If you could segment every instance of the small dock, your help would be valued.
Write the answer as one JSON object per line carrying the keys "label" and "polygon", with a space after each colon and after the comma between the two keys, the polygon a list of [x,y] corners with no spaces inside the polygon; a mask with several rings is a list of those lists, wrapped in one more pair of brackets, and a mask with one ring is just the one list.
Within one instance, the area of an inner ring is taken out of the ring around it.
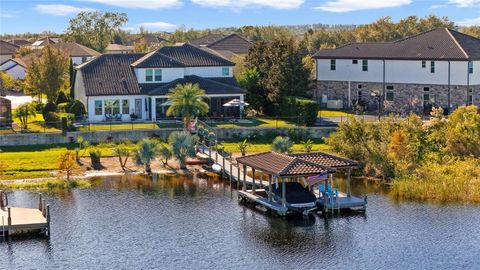
{"label": "small dock", "polygon": [[0,236],[3,240],[10,235],[35,232],[40,232],[49,237],[50,235],[50,207],[40,195],[38,208],[30,208],[12,207],[8,206],[8,200],[7,193],[3,191],[0,191]]}

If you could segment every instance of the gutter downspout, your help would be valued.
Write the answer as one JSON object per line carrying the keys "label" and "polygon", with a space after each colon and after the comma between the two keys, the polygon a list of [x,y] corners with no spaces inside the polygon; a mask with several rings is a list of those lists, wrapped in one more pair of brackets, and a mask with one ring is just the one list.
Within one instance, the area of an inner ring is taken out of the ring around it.
{"label": "gutter downspout", "polygon": [[379,110],[382,111],[382,108],[385,100],[386,90],[386,66],[385,59],[383,59],[383,81],[382,85],[383,89],[382,97],[381,98],[382,102],[380,106]]}

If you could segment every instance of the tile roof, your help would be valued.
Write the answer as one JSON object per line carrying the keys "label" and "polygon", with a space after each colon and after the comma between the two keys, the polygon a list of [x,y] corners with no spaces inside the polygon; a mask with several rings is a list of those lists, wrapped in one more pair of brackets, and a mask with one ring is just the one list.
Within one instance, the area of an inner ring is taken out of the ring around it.
{"label": "tile roof", "polygon": [[127,46],[120,44],[108,44],[106,48],[105,47],[105,51],[133,51],[134,49],[134,47],[132,46]]}
{"label": "tile roof", "polygon": [[100,53],[92,49],[77,43],[72,42],[68,42],[62,43],[64,42],[61,42],[54,44],[51,46],[62,49],[68,52],[70,57],[89,57],[98,56],[101,54]]}
{"label": "tile roof", "polygon": [[8,41],[10,42],[10,43],[16,46],[26,46],[31,45],[31,42],[25,39],[13,39]]}
{"label": "tile roof", "polygon": [[218,56],[196,47],[186,43],[182,44],[178,44],[173,46],[166,46],[156,50],[160,53],[176,60],[180,62],[185,66],[191,67],[202,66],[234,66],[234,63],[222,57]]}
{"label": "tile roof", "polygon": [[230,51],[237,54],[247,54],[250,48],[253,44],[251,41],[237,34],[232,34],[225,37],[207,45],[207,47],[208,47],[214,50],[223,51]]}
{"label": "tile roof", "polygon": [[130,65],[145,54],[130,53],[132,54],[104,54],[97,57],[92,60],[78,66],[76,68],[81,70],[85,87],[86,96],[111,95],[125,95],[142,94],[134,72]]}
{"label": "tile roof", "polygon": [[14,55],[16,51],[19,47],[3,40],[0,40],[0,55]]}
{"label": "tile roof", "polygon": [[210,34],[205,36],[204,36],[194,40],[187,42],[195,46],[206,46],[219,40],[224,38],[226,36],[222,34]]}
{"label": "tile roof", "polygon": [[392,42],[378,43],[357,43],[347,44],[334,49],[320,49],[314,56],[314,58],[323,59],[335,58],[340,59],[386,59],[425,60],[459,60],[480,59],[480,39],[449,29],[443,28],[438,28]]}
{"label": "tile roof", "polygon": [[266,152],[257,154],[240,157],[236,159],[238,163],[275,175],[283,177],[312,175],[322,173],[327,171],[330,172],[334,172],[334,169],[298,158],[275,152]]}
{"label": "tile roof", "polygon": [[148,53],[133,63],[132,62],[132,67],[139,68],[150,68],[171,67],[182,67],[186,66],[182,63],[168,56],[161,53],[157,50],[149,53]]}
{"label": "tile roof", "polygon": [[309,153],[299,153],[289,154],[289,156],[294,157],[314,163],[333,168],[358,167],[358,162],[348,159],[335,156],[321,152],[311,152]]}
{"label": "tile roof", "polygon": [[156,87],[149,86],[148,84],[141,84],[142,92],[148,92],[149,95],[164,95],[168,94],[169,90],[179,84],[187,84],[185,83],[199,84],[199,87],[204,90],[206,94],[245,94],[246,91],[238,86],[234,78],[231,78],[231,80],[224,80],[224,78],[205,78],[193,75],[183,77],[181,78],[165,84],[157,84]]}

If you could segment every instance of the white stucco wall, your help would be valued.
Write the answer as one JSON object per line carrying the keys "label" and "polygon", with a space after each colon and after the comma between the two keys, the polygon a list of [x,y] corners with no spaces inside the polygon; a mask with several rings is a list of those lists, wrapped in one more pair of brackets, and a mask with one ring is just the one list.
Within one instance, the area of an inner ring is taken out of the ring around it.
{"label": "white stucco wall", "polygon": [[185,68],[185,74],[186,76],[191,75],[195,75],[208,78],[209,77],[224,77],[222,74],[222,69],[225,68],[229,68],[229,76],[224,76],[227,77],[232,77],[233,75],[233,68],[231,67],[226,66],[224,67],[189,67]]}
{"label": "white stucco wall", "polygon": [[[161,68],[162,72],[162,81],[160,82],[170,82],[176,79],[183,78],[184,76],[184,68]],[[146,82],[145,79],[145,69],[141,68],[143,69],[135,69],[135,73],[137,77],[139,83],[158,83],[158,81]]]}
{"label": "white stucco wall", "polygon": [[94,57],[85,57],[86,58],[85,61],[82,61],[82,59],[83,57],[71,57],[73,64],[74,65],[78,65],[88,61],[92,59]]}
{"label": "white stucco wall", "polygon": [[[105,120],[105,106],[104,101],[110,99],[116,99],[120,100],[120,109],[122,116],[122,120],[126,121],[130,121],[130,113],[133,113],[135,110],[135,99],[142,99],[142,114],[139,118],[144,120],[148,118],[148,111],[146,111],[146,106],[149,102],[144,100],[149,98],[144,95],[118,95],[116,96],[89,96],[87,99],[88,106],[87,107],[87,112],[89,121],[97,122]],[[103,106],[101,115],[95,115],[95,103],[96,99],[102,101]],[[122,112],[121,101],[125,99],[129,100],[129,112]]]}
{"label": "white stucco wall", "polygon": [[[385,83],[392,83],[419,84],[433,84],[448,85],[448,61],[435,61],[435,72],[431,74],[431,61],[426,61],[426,67],[422,68],[422,60],[385,60]],[[351,59],[346,60],[340,59],[336,59],[336,70],[330,70],[330,59],[316,59],[317,71],[317,80],[322,81],[346,81],[375,82],[379,83],[383,82],[383,65],[382,60],[369,60],[368,65],[368,71],[362,71],[362,60],[358,58],[358,64],[353,64]],[[467,81],[468,61],[450,61],[450,85],[467,85]],[[480,61],[474,61],[474,73],[470,74],[469,85],[480,85]]]}

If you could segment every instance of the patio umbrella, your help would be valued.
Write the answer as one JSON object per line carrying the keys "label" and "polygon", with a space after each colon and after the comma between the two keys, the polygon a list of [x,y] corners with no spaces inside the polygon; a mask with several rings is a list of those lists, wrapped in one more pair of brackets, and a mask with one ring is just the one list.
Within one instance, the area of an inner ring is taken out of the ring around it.
{"label": "patio umbrella", "polygon": [[222,105],[225,107],[241,107],[248,106],[249,104],[236,98],[234,99],[233,99]]}
{"label": "patio umbrella", "polygon": [[240,107],[239,114],[240,114],[239,116],[241,119],[242,115],[242,113],[244,106],[248,106],[249,104],[237,98],[233,99],[222,105],[225,107]]}

